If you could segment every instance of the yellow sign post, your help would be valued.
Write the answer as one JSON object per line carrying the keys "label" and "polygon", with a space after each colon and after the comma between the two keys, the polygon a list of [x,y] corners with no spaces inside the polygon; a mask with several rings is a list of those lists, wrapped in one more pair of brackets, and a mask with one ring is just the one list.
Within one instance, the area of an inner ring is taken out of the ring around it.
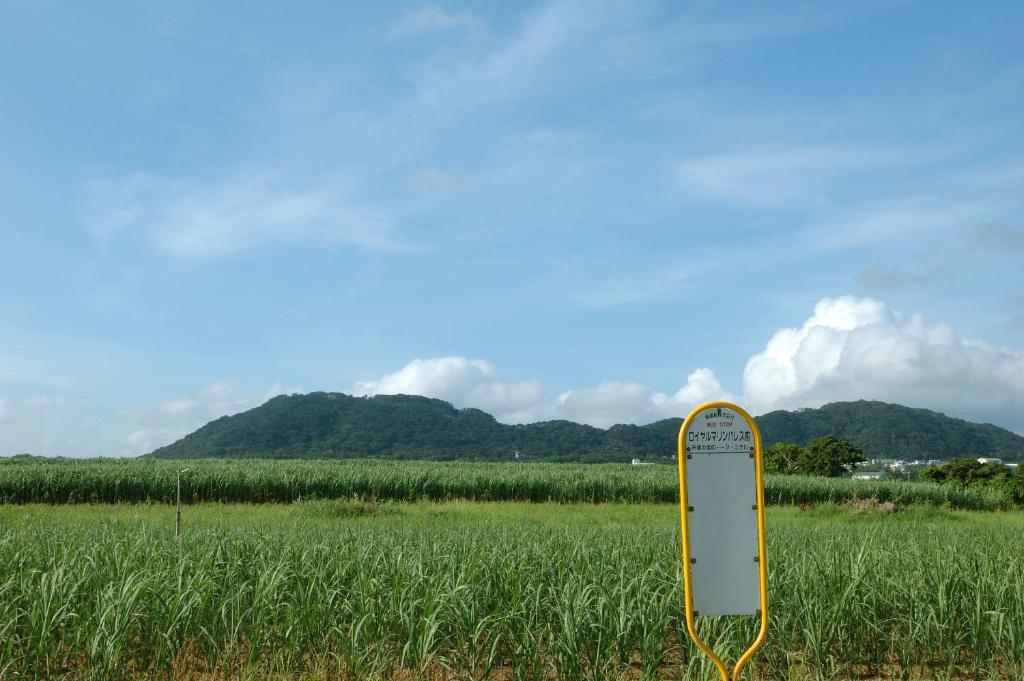
{"label": "yellow sign post", "polygon": [[[738,406],[725,402],[711,402],[694,409],[681,426],[678,442],[678,460],[682,537],[682,551],[687,629],[695,644],[712,660],[724,681],[738,681],[743,668],[765,639],[768,625],[767,577],[761,437],[754,419]],[[760,617],[760,629],[756,638],[739,659],[730,675],[724,662],[698,634],[695,624],[696,615],[755,615]]]}

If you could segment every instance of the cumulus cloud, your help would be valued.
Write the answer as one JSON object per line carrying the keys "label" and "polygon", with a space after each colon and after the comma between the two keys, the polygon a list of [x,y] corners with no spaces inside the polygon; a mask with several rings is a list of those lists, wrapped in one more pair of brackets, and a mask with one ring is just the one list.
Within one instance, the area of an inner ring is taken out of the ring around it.
{"label": "cumulus cloud", "polygon": [[404,367],[377,380],[357,383],[353,390],[355,395],[400,394],[421,395],[445,400],[459,406],[471,406],[499,415],[509,415],[531,409],[543,399],[545,387],[537,380],[509,381],[501,378],[492,364],[484,360],[459,357],[414,359]]}
{"label": "cumulus cloud", "polygon": [[684,415],[698,403],[714,399],[728,399],[732,396],[722,388],[713,371],[705,368],[694,371],[674,395],[666,395],[639,383],[607,381],[591,386],[565,391],[552,400],[546,400],[544,384],[535,379],[515,381],[502,378],[492,364],[484,360],[459,357],[414,359],[400,370],[376,380],[356,384],[352,393],[359,395],[394,394],[416,394],[446,400],[459,407],[474,407],[487,411],[503,422],[522,423],[544,420],[565,419],[605,428],[618,423],[645,423],[667,417]]}
{"label": "cumulus cloud", "polygon": [[820,405],[837,400],[874,399],[933,409],[949,414],[1005,425],[1019,430],[1024,424],[1024,353],[982,341],[963,338],[949,327],[941,324],[928,325],[918,314],[907,318],[873,299],[846,297],[820,299],[811,317],[800,327],[776,331],[764,350],[749,359],[744,370],[744,399],[755,412]]}
{"label": "cumulus cloud", "polygon": [[[933,409],[953,416],[997,424],[1019,432],[1024,431],[1024,352],[982,341],[964,338],[947,325],[926,323],[919,315],[904,316],[875,299],[848,296],[820,299],[807,321],[796,327],[777,330],[762,349],[745,363],[742,394],[729,392],[710,367],[694,369],[674,392],[663,392],[642,383],[608,380],[564,391],[550,399],[543,383],[535,378],[508,378],[487,360],[453,356],[415,359],[396,371],[353,386],[355,395],[412,394],[444,399],[459,407],[479,407],[507,424],[564,419],[606,428],[617,423],[643,424],[669,417],[682,417],[700,403],[721,399],[737,402],[755,413],[820,405],[837,400],[873,399]],[[259,392],[225,379],[196,390],[144,406],[121,410],[114,417],[79,399],[44,396],[0,401],[0,442],[12,450],[79,455],[137,455],[174,441],[215,418],[254,408],[275,395],[302,391],[277,384]]]}
{"label": "cumulus cloud", "polygon": [[406,393],[436,397],[460,406],[476,407],[492,413],[501,421],[513,424],[560,418],[605,428],[618,423],[645,424],[662,418],[683,416],[700,403],[721,399],[738,402],[756,414],[778,409],[816,407],[832,401],[872,399],[934,409],[950,415],[1002,425],[1017,431],[1024,430],[1024,352],[962,337],[945,324],[928,324],[918,315],[905,317],[876,299],[846,296],[820,299],[810,317],[800,327],[780,329],[745,365],[741,395],[728,391],[710,368],[695,369],[677,391],[668,395],[641,383],[609,380],[563,392],[549,400],[540,380],[510,380],[500,376],[493,364],[480,359],[449,357],[414,360],[398,371],[374,381],[357,384],[353,392],[362,395]]}
{"label": "cumulus cloud", "polygon": [[734,396],[723,389],[713,371],[707,368],[700,368],[690,374],[685,384],[670,396],[656,391],[643,384],[605,381],[596,386],[567,391],[558,396],[553,404],[539,410],[542,414],[546,411],[551,418],[563,418],[605,428],[621,423],[645,424],[665,418],[685,416],[692,409],[702,403],[713,400],[736,400]]}
{"label": "cumulus cloud", "polygon": [[707,368],[700,368],[690,374],[685,385],[679,389],[671,399],[678,404],[687,405],[698,405],[705,402],[715,400],[736,400],[735,396],[724,390],[713,371]]}

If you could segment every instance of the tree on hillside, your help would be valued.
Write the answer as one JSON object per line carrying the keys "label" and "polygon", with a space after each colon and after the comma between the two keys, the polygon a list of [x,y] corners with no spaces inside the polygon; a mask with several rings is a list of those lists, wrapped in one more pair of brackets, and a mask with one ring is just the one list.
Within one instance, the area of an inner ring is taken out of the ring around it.
{"label": "tree on hillside", "polygon": [[803,449],[799,445],[779,442],[772,445],[767,451],[764,458],[764,468],[766,472],[778,474],[794,474],[799,473],[799,466]]}
{"label": "tree on hillside", "polygon": [[813,475],[833,477],[841,475],[848,470],[850,466],[864,460],[863,452],[851,442],[831,435],[813,440],[804,447],[788,443],[775,443],[766,452],[764,458],[764,467],[767,473]]}
{"label": "tree on hillside", "polygon": [[932,467],[923,470],[920,475],[921,479],[933,482],[941,483],[952,482],[966,487],[979,483],[986,484],[994,478],[1007,476],[1008,468],[1000,464],[989,463],[983,464],[972,458],[958,458],[940,466]]}
{"label": "tree on hillside", "polygon": [[863,451],[851,442],[829,435],[811,441],[803,449],[799,467],[801,473],[805,474],[832,477],[836,477],[848,471],[852,465],[865,460]]}
{"label": "tree on hillside", "polygon": [[960,458],[945,464],[923,470],[920,475],[921,479],[942,484],[950,483],[965,487],[984,487],[1000,490],[1016,503],[1024,503],[1024,468],[1018,467],[1016,474],[1008,467],[1000,463],[980,463],[976,459]]}

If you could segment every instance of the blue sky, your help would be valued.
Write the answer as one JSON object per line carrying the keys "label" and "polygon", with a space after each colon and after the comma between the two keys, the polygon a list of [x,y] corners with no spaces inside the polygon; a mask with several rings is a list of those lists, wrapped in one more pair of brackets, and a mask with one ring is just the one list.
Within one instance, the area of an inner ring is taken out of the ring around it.
{"label": "blue sky", "polygon": [[76,3],[0,1],[0,453],[132,456],[173,440],[212,418],[252,407],[281,391],[414,392],[486,409],[510,422],[563,417],[599,425],[683,415],[698,401],[726,395],[758,412],[857,398],[887,399],[1024,431],[1024,47],[1024,10],[1019,3],[952,4],[901,2],[816,4],[595,2],[443,4],[333,3],[106,3],[102,10]]}

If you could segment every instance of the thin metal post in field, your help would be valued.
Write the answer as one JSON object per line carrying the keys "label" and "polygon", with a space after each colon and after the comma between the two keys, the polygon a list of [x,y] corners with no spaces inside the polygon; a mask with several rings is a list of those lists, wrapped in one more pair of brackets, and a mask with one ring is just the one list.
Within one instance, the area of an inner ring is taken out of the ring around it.
{"label": "thin metal post in field", "polygon": [[187,468],[185,469],[178,469],[177,474],[176,512],[175,538],[180,539],[181,513],[181,475],[191,469]]}

